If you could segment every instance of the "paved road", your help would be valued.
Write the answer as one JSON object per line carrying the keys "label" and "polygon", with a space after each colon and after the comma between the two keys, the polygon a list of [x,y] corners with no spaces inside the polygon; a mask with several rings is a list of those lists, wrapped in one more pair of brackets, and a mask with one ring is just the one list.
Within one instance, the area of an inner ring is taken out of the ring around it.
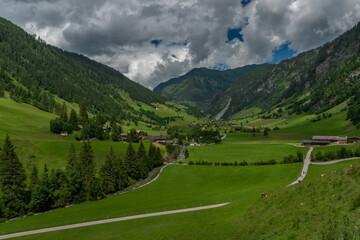
{"label": "paved road", "polygon": [[56,231],[76,228],[89,226],[107,223],[110,223],[123,221],[136,219],[143,218],[158,216],[180,213],[196,211],[221,207],[226,205],[230,203],[228,202],[229,203],[225,203],[198,207],[183,209],[169,211],[157,212],[153,213],[136,215],[132,216],[116,218],[109,219],[89,222],[74,224],[56,227],[35,230],[29,231],[10,234],[4,235],[0,235],[0,239],[6,239],[25,236],[36,234]]}
{"label": "paved road", "polygon": [[345,161],[352,160],[360,159],[359,157],[352,157],[354,158],[349,158],[336,160],[324,162],[311,162],[311,164],[316,165],[328,165],[336,163]]}
{"label": "paved road", "polygon": [[308,171],[308,168],[311,163],[311,154],[313,150],[313,147],[311,147],[308,152],[305,159],[304,158],[304,163],[303,168],[301,174],[298,178],[297,180],[292,183],[287,186],[289,186],[299,183],[299,181],[303,181],[304,177],[305,178]]}

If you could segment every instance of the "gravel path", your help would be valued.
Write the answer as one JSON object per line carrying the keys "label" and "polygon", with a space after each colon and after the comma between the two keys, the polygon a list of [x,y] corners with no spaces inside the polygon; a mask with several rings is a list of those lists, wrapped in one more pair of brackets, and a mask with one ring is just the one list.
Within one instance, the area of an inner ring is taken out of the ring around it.
{"label": "gravel path", "polygon": [[190,208],[175,210],[159,212],[144,214],[130,216],[103,220],[88,222],[68,225],[41,229],[29,231],[10,234],[4,235],[0,235],[0,239],[8,239],[18,237],[26,236],[35,234],[44,233],[62,230],[90,226],[102,224],[106,223],[110,223],[123,221],[144,218],[158,216],[168,215],[172,214],[190,212],[221,207],[226,205],[230,203],[221,203],[223,204],[218,204],[199,207]]}
{"label": "gravel path", "polygon": [[308,168],[311,163],[311,154],[313,150],[313,147],[311,147],[308,152],[305,159],[304,158],[304,163],[302,171],[299,177],[295,181],[288,185],[289,186],[294,185],[300,182],[305,178],[308,171]]}

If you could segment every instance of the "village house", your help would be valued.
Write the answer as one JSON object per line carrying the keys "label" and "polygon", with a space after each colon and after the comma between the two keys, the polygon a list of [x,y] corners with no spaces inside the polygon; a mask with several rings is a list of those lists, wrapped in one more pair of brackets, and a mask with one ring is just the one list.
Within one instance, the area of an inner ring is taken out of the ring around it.
{"label": "village house", "polygon": [[307,146],[320,146],[329,145],[330,143],[330,141],[313,140],[312,140],[303,140],[302,143],[302,145]]}
{"label": "village house", "polygon": [[159,136],[153,135],[155,136],[150,136],[149,139],[151,142],[166,142],[166,136]]}
{"label": "village house", "polygon": [[349,143],[360,143],[360,137],[354,136],[350,137],[349,137],[347,141]]}
{"label": "village house", "polygon": [[62,136],[68,136],[68,132],[67,131],[63,131],[59,134]]}
{"label": "village house", "polygon": [[330,141],[328,142],[332,143],[347,144],[347,136],[313,136],[312,140],[319,141]]}

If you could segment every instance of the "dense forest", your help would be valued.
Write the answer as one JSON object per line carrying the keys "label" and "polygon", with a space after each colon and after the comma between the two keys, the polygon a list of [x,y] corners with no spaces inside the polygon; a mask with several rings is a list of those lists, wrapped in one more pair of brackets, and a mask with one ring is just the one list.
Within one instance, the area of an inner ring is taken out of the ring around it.
{"label": "dense forest", "polygon": [[107,194],[116,192],[125,188],[136,181],[147,178],[149,172],[154,168],[162,165],[164,160],[160,152],[160,149],[151,144],[147,153],[142,142],[140,144],[137,153],[130,142],[128,146],[124,160],[116,155],[112,149],[108,152],[105,162],[101,166],[99,170],[96,169],[93,151],[89,141],[84,141],[79,154],[76,154],[73,144],[70,145],[66,167],[65,169],[50,169],[45,165],[40,171],[35,165],[30,173],[26,175],[26,171],[15,152],[14,146],[7,135],[0,154],[0,220],[3,221],[11,218],[48,210],[54,208],[67,206],[73,203],[79,203],[85,201],[103,198]]}
{"label": "dense forest", "polygon": [[144,112],[138,112],[121,97],[121,91],[126,92],[134,100],[142,102],[149,105],[152,103],[164,103],[165,99],[146,88],[130,80],[117,71],[109,67],[91,60],[81,55],[65,51],[47,44],[39,38],[28,34],[20,28],[5,19],[0,17],[0,97],[4,95],[5,90],[10,92],[11,98],[18,101],[29,103],[50,112],[61,112],[61,106],[56,100],[56,96],[69,102],[84,103],[90,112],[96,114],[100,113],[108,117],[114,116],[118,119],[128,119],[134,121],[139,120],[143,114],[147,114],[146,116],[156,123],[167,121],[152,115],[144,110]]}

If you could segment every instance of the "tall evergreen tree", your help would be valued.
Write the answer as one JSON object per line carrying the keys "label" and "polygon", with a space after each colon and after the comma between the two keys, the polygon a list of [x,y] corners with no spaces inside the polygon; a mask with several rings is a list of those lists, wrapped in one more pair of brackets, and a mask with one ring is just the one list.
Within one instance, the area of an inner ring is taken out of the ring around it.
{"label": "tall evergreen tree", "polygon": [[18,215],[22,215],[26,212],[25,195],[25,184],[26,178],[25,171],[23,166],[19,160],[14,150],[14,147],[10,140],[8,134],[5,139],[1,154],[0,155],[0,181],[1,197],[0,201],[3,202],[6,212],[5,217],[10,218]]}
{"label": "tall evergreen tree", "polygon": [[155,152],[155,156],[154,161],[155,167],[160,166],[163,164],[164,160],[162,156],[159,148],[156,148]]}
{"label": "tall evergreen tree", "polygon": [[49,99],[46,92],[43,92],[41,98],[41,108],[46,111],[49,111]]}
{"label": "tall evergreen tree", "polygon": [[72,109],[70,115],[69,122],[73,128],[73,130],[78,130],[78,121],[77,114],[74,109]]}
{"label": "tall evergreen tree", "polygon": [[130,143],[128,147],[126,152],[125,165],[127,169],[127,172],[130,177],[135,180],[139,180],[140,178],[140,174],[138,166],[138,162],[137,159],[136,154],[131,143]]}
{"label": "tall evergreen tree", "polygon": [[151,142],[150,144],[147,157],[147,166],[150,172],[154,167],[155,153],[155,149],[153,144]]}
{"label": "tall evergreen tree", "polygon": [[39,182],[38,170],[36,166],[33,166],[33,167],[30,174],[30,188],[32,191]]}
{"label": "tall evergreen tree", "polygon": [[101,185],[104,192],[105,193],[109,193],[117,191],[118,187],[117,170],[115,165],[116,161],[116,157],[114,153],[112,147],[106,157],[106,159],[104,163],[101,167],[99,172]]}
{"label": "tall evergreen tree", "polygon": [[147,164],[147,157],[145,148],[143,143],[141,140],[141,143],[140,143],[137,155],[137,160],[139,164],[139,168],[140,176],[141,179],[145,179],[148,175],[149,170]]}
{"label": "tall evergreen tree", "polygon": [[88,120],[88,116],[87,109],[85,102],[81,102],[79,108],[80,106],[80,117],[83,124]]}
{"label": "tall evergreen tree", "polygon": [[61,113],[61,117],[60,115],[61,119],[65,122],[68,122],[68,116],[66,103],[64,102],[62,106]]}
{"label": "tall evergreen tree", "polygon": [[69,193],[70,197],[69,201],[72,202],[78,203],[84,200],[85,200],[83,183],[80,172],[80,168],[77,159],[75,149],[73,144],[71,144],[69,150],[68,159],[66,167],[66,175],[68,179],[69,185]]}
{"label": "tall evergreen tree", "polygon": [[79,169],[80,173],[83,183],[84,187],[88,193],[89,188],[93,183],[95,180],[95,165],[93,151],[90,144],[89,140],[85,141],[84,140],[79,156]]}
{"label": "tall evergreen tree", "polygon": [[31,203],[31,209],[36,212],[39,212],[44,211],[50,209],[53,203],[53,196],[50,190],[49,173],[49,172],[47,167],[45,163],[43,171],[41,175],[39,183],[35,188],[32,194]]}
{"label": "tall evergreen tree", "polygon": [[187,148],[186,148],[184,153],[185,157],[185,159],[189,158],[189,153]]}

